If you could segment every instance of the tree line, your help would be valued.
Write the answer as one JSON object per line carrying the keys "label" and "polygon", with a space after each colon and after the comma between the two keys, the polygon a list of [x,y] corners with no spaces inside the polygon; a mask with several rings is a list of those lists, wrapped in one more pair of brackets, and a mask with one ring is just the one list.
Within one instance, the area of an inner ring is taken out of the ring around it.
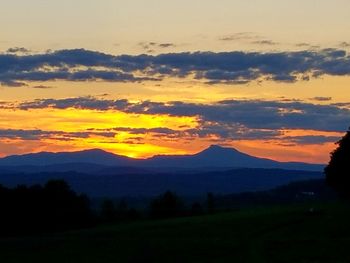
{"label": "tree line", "polygon": [[74,192],[64,180],[50,180],[44,186],[38,185],[30,186],[20,185],[14,188],[8,188],[0,185],[0,236],[13,235],[33,234],[62,231],[90,227],[98,224],[113,223],[140,219],[144,218],[157,219],[184,216],[200,215],[206,213],[212,213],[214,210],[214,195],[209,193],[206,207],[199,203],[195,203],[189,207],[185,206],[183,200],[174,192],[168,191],[152,200],[147,211],[139,211],[129,207],[126,201],[122,200],[118,203],[106,198],[100,205],[99,209],[92,209],[91,203],[88,196]]}
{"label": "tree line", "polygon": [[[0,236],[8,235],[35,234],[47,232],[58,231],[89,227],[101,223],[105,223],[139,219],[144,217],[156,219],[207,214],[214,213],[219,208],[218,203],[237,201],[241,203],[245,200],[251,200],[255,198],[262,199],[261,193],[253,194],[241,194],[237,196],[230,197],[228,201],[221,197],[216,198],[212,193],[208,193],[206,203],[195,202],[189,207],[185,205],[183,201],[176,193],[168,191],[152,200],[146,214],[128,207],[127,203],[122,200],[117,204],[111,200],[106,199],[97,211],[92,210],[88,196],[75,193],[64,180],[50,180],[44,185],[25,186],[21,185],[11,189],[0,185]],[[325,168],[326,181],[328,185],[338,192],[340,196],[346,199],[350,199],[350,129],[338,143],[338,147],[332,152],[329,164]],[[281,195],[273,196],[274,192],[272,191],[262,196],[269,200],[282,197]],[[289,187],[292,192],[286,196],[286,189],[282,190],[288,201],[293,198],[294,190]],[[329,195],[328,189],[325,194]],[[325,188],[321,185],[321,189]]]}
{"label": "tree line", "polygon": [[22,185],[12,189],[0,186],[0,231],[1,235],[14,234],[39,233],[41,232],[58,231],[86,227],[92,224],[93,217],[88,197],[84,195],[79,195],[72,191],[67,183],[61,180],[51,180],[43,186],[37,185],[29,187]]}

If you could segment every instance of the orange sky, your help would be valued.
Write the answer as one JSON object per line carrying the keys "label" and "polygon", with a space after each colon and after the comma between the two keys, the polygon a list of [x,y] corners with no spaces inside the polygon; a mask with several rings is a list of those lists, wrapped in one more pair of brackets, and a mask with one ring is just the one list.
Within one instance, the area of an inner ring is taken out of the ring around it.
{"label": "orange sky", "polygon": [[43,151],[69,151],[97,148],[136,158],[144,158],[159,154],[190,154],[198,152],[212,144],[230,146],[253,155],[282,161],[327,162],[336,142],[345,132],[350,124],[350,26],[348,15],[350,2],[346,0],[246,1],[191,1],[135,0],[125,1],[65,0],[57,2],[36,0],[26,3],[16,0],[4,0],[0,12],[0,29],[2,36],[0,43],[0,156]]}

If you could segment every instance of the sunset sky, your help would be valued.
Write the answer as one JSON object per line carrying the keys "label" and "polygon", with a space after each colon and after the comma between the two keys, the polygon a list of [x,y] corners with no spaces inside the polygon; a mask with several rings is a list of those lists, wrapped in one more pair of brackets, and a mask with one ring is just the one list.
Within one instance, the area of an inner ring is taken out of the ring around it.
{"label": "sunset sky", "polygon": [[0,16],[0,156],[45,151],[71,151],[96,148],[131,157],[144,158],[159,154],[190,154],[198,152],[213,144],[236,148],[249,154],[281,161],[327,162],[336,142],[350,126],[350,0],[176,0],[60,0],[1,0]]}

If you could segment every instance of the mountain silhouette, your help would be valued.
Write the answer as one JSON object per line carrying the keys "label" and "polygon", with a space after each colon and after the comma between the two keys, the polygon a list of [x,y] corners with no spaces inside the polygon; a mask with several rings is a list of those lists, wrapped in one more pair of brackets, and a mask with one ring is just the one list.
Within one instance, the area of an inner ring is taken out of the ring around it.
{"label": "mountain silhouette", "polygon": [[255,157],[241,152],[233,148],[228,148],[215,145],[211,145],[210,147],[194,155],[172,156],[155,156],[147,160],[147,166],[160,167],[176,167],[199,168],[269,168],[273,168],[297,170],[319,171],[323,169],[324,165],[320,164],[312,164],[296,162],[279,162],[268,159]]}
{"label": "mountain silhouette", "polygon": [[251,156],[234,149],[214,145],[196,154],[175,156],[158,155],[147,159],[133,159],[96,149],[74,152],[67,152],[53,153],[45,152],[11,156],[0,159],[0,184],[11,187],[21,184],[31,185],[36,184],[44,184],[50,179],[63,179],[69,183],[75,191],[97,197],[150,196],[156,195],[170,189],[182,195],[200,195],[208,192],[223,193],[233,193],[249,191],[267,190],[277,186],[296,181],[322,178],[323,165],[300,163],[280,162]]}
{"label": "mountain silhouette", "polygon": [[77,163],[86,164],[86,163],[103,165],[110,166],[122,166],[126,165],[131,164],[132,159],[127,157],[118,155],[111,153],[98,149],[87,150],[74,152],[57,152],[59,153],[45,152],[35,153],[20,155],[14,155],[10,156],[0,159],[0,166],[24,166],[28,165],[33,166],[42,166],[64,164],[73,163]]}
{"label": "mountain silhouette", "polygon": [[52,153],[48,152],[34,153],[22,155],[16,155],[5,157],[0,159],[0,166],[45,166],[74,164],[69,167],[83,166],[87,164],[91,164],[118,167],[134,167],[157,168],[197,169],[222,168],[272,168],[296,170],[319,171],[323,169],[324,165],[320,164],[313,164],[294,162],[278,162],[273,160],[255,157],[241,152],[233,148],[227,148],[215,145],[213,145],[208,148],[194,155],[159,155],[146,159],[135,159],[111,153],[98,149],[87,150],[75,152],[66,152]]}

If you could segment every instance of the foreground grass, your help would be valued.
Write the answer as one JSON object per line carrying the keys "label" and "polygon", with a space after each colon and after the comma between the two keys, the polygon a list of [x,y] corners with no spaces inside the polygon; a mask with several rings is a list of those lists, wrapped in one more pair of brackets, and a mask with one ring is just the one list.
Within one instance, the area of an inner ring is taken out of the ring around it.
{"label": "foreground grass", "polygon": [[148,221],[102,226],[91,229],[37,237],[13,238],[0,238],[0,262],[26,262],[74,263],[135,262],[232,262],[306,263],[327,262],[331,263],[350,262],[350,206],[338,204],[314,205],[316,213],[308,213],[310,206],[302,205],[296,206],[274,207],[259,208],[199,217],[185,218],[157,221]]}

